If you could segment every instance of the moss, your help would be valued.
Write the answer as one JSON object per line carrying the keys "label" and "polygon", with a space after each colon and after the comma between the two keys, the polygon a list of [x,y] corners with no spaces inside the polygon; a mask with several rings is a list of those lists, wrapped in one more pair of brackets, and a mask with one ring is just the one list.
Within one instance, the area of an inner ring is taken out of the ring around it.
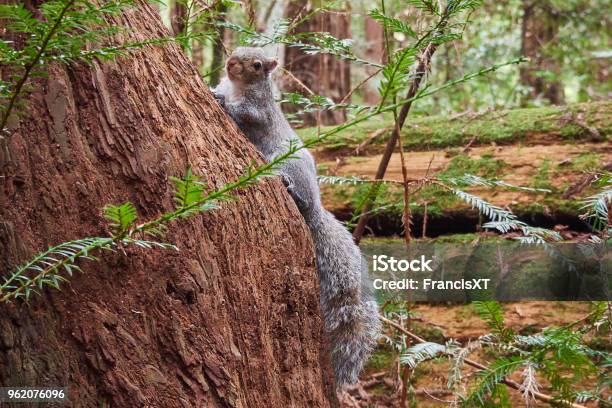
{"label": "moss", "polygon": [[476,233],[465,233],[463,234],[455,234],[440,236],[432,240],[438,243],[461,244],[468,244],[474,242],[476,239],[485,240],[488,242],[493,242],[501,240],[498,236],[484,236],[480,234]]}
{"label": "moss", "polygon": [[366,370],[373,371],[379,371],[391,367],[394,359],[395,358],[393,352],[385,348],[379,347],[372,354],[368,361],[366,366]]}
{"label": "moss", "polygon": [[[423,202],[428,202],[427,211],[429,217],[443,217],[454,211],[471,211],[476,212],[476,210],[470,209],[469,205],[450,192],[434,186],[428,186],[420,190],[411,203],[411,212],[414,219],[423,218],[424,208]],[[571,215],[581,215],[584,211],[580,208],[584,205],[579,198],[564,199],[560,196],[564,189],[556,189],[551,194],[539,195],[533,201],[522,203],[514,203],[511,210],[519,216],[556,213]],[[335,207],[352,212],[361,201],[365,193],[362,187],[344,186],[326,186],[324,190],[324,203],[336,203]],[[382,192],[377,197],[375,208],[381,208],[380,213],[392,216],[402,216],[403,191],[396,187]],[[545,176],[534,177],[533,186],[540,188],[551,188]],[[593,192],[589,188],[582,192],[580,196],[587,196]]]}
{"label": "moss", "polygon": [[[449,177],[456,177],[471,173],[490,179],[494,178],[511,181],[516,169],[511,164],[497,158],[493,149],[478,156],[468,156],[463,153],[463,146],[479,131],[483,136],[480,141],[509,138],[532,138],[540,132],[550,132],[551,138],[560,135],[560,128],[578,137],[587,125],[597,127],[601,135],[610,136],[610,115],[604,109],[612,107],[612,103],[603,102],[559,107],[520,109],[502,112],[493,112],[477,116],[466,115],[449,120],[439,117],[414,119],[410,126],[414,127],[406,137],[417,139],[428,135],[434,139],[441,138],[443,133],[451,140],[461,133],[463,139],[460,146],[445,148],[449,161],[445,169],[438,174]],[[569,215],[578,215],[582,213],[579,198],[591,194],[593,189],[589,187],[570,199],[562,199],[562,193],[577,180],[577,174],[599,167],[607,160],[604,153],[585,150],[579,155],[568,153],[570,160],[563,160],[559,165],[550,159],[538,160],[539,164],[534,171],[529,168],[527,173],[520,176],[529,178],[516,184],[549,189],[552,193],[542,194],[524,193],[529,199],[522,198],[509,204],[515,213],[535,215],[540,214],[561,213]],[[442,217],[457,211],[470,211],[469,206],[455,195],[439,186],[426,186],[411,195],[411,211],[415,219],[423,218],[425,201],[429,217]],[[342,209],[345,216],[347,211],[353,212],[363,201],[372,185],[365,184],[356,186],[347,185],[323,187],[324,201],[331,208]],[[401,216],[403,204],[403,191],[398,185],[383,185],[373,208],[381,208],[380,213],[393,217]],[[336,137],[344,143],[356,143],[369,134],[387,126],[390,117],[375,118],[371,123],[357,125],[356,129]],[[494,194],[485,196],[494,203],[503,206],[509,203],[503,202]],[[359,163],[372,157],[349,158],[350,163]],[[581,122],[580,132],[576,129],[572,130],[572,120]],[[464,191],[482,195],[479,190],[465,187]],[[336,165],[329,161],[330,166]]]}
{"label": "moss", "polygon": [[[507,144],[523,141],[528,142],[539,136],[545,135],[547,139],[556,138],[563,140],[593,139],[593,135],[584,125],[596,129],[603,139],[609,140],[612,133],[612,120],[609,113],[612,107],[612,102],[599,102],[578,104],[560,107],[527,108],[483,113],[467,113],[451,116],[409,117],[402,131],[402,138],[406,150],[425,150],[433,148],[455,147],[464,146],[473,139],[474,145],[495,143],[500,144]],[[347,129],[329,137],[320,147],[328,149],[353,148],[380,129],[388,130],[372,141],[371,145],[380,145],[386,141],[392,128],[392,119],[390,115],[381,115]],[[297,130],[301,137],[306,139],[315,136],[317,132],[316,127]],[[322,132],[328,131],[334,127],[323,127]]]}
{"label": "moss", "polygon": [[[443,243],[468,244],[473,242],[477,239],[484,240],[488,242],[499,241],[504,239],[497,236],[486,236],[476,233],[465,233],[461,234],[455,234],[445,235],[434,238],[424,238],[426,239],[416,238],[413,242],[428,242]],[[374,244],[383,245],[397,244],[399,242],[404,243],[403,239],[395,237],[366,237],[362,239],[361,244],[366,246]]]}
{"label": "moss", "polygon": [[318,174],[324,174],[332,167],[331,163],[317,163],[317,170]]}
{"label": "moss", "polygon": [[455,312],[455,316],[458,321],[464,320],[468,320],[479,316],[472,305],[468,305],[467,307],[457,308]]}
{"label": "moss", "polygon": [[572,159],[571,163],[569,167],[572,171],[577,172],[581,172],[598,168],[602,162],[602,156],[596,153],[588,152],[589,153],[584,153]]}
{"label": "moss", "polygon": [[531,184],[532,187],[540,189],[553,189],[550,181],[551,171],[551,163],[549,158],[545,158],[539,165],[535,175],[533,177]]}
{"label": "moss", "polygon": [[468,173],[490,178],[498,176],[503,169],[508,164],[501,159],[494,159],[491,154],[485,154],[478,158],[475,159],[464,155],[453,157],[445,170],[439,174],[450,177],[459,177]]}
{"label": "moss", "polygon": [[443,344],[446,342],[446,338],[441,330],[433,326],[428,325],[412,321],[412,332],[430,342],[435,342]]}
{"label": "moss", "polygon": [[574,140],[580,139],[582,136],[589,135],[589,132],[585,128],[573,123],[569,123],[569,124],[562,126],[559,131],[561,137],[565,139],[569,139]]}
{"label": "moss", "polygon": [[365,236],[361,241],[360,245],[362,245],[366,246],[374,244],[383,245],[395,244],[399,241],[397,237],[371,237]]}

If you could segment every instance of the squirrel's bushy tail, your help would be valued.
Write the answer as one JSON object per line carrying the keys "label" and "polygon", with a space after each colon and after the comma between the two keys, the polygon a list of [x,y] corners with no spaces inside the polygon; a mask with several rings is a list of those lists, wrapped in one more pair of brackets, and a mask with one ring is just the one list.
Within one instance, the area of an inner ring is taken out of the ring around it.
{"label": "squirrel's bushy tail", "polygon": [[317,267],[320,277],[321,307],[331,346],[331,359],[338,388],[356,382],[359,374],[373,349],[379,336],[381,324],[378,315],[378,307],[369,287],[367,265],[358,246],[354,242],[352,236],[340,222],[328,211],[322,210],[308,222],[316,248]]}

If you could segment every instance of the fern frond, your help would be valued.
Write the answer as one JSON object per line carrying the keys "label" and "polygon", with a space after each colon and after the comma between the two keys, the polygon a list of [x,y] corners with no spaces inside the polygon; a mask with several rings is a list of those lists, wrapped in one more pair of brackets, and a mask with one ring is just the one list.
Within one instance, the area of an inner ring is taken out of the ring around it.
{"label": "fern frond", "polygon": [[440,11],[439,9],[438,2],[434,0],[407,0],[408,4],[413,6],[416,8],[434,15],[440,15]]}
{"label": "fern frond", "polygon": [[458,189],[450,188],[450,191],[491,220],[483,225],[483,228],[495,229],[503,233],[507,233],[513,230],[518,230],[522,232],[524,236],[515,238],[525,244],[544,244],[549,240],[557,241],[562,239],[561,235],[555,231],[530,226],[526,223],[517,219],[516,215],[509,211],[494,205],[476,196]]}
{"label": "fern frond", "polygon": [[38,293],[37,289],[42,290],[46,285],[59,289],[60,283],[66,280],[62,273],[72,276],[74,271],[81,271],[75,262],[80,259],[97,259],[90,253],[97,249],[113,246],[113,238],[92,237],[66,242],[50,248],[36,255],[28,262],[20,266],[10,275],[4,278],[4,282],[0,286],[0,303],[19,298],[29,299],[31,293]]}
{"label": "fern frond", "polygon": [[125,234],[133,225],[137,218],[136,208],[130,202],[126,202],[120,205],[106,205],[103,209],[103,213],[105,218],[110,221],[109,225],[112,231],[113,236],[119,236]]}
{"label": "fern frond", "polygon": [[516,190],[531,192],[546,193],[550,193],[552,190],[513,185],[498,179],[488,179],[475,175],[467,173],[459,177],[446,177],[442,176],[438,178],[444,182],[460,187],[470,187],[474,186],[493,187],[501,187]]}
{"label": "fern frond", "polygon": [[306,54],[313,55],[324,54],[333,55],[341,59],[351,61],[359,64],[382,68],[380,64],[365,60],[360,58],[355,55],[352,49],[353,43],[352,39],[340,39],[335,37],[329,33],[325,32],[311,32],[308,37],[308,43],[300,42],[294,42],[287,45],[300,48],[300,50]]}
{"label": "fern frond", "polygon": [[504,340],[509,340],[513,334],[511,330],[505,327],[503,312],[501,305],[496,301],[474,301],[472,304],[475,310],[483,321],[496,333]]}
{"label": "fern frond", "polygon": [[419,51],[418,48],[408,47],[398,51],[390,58],[388,63],[384,67],[382,71],[383,78],[378,89],[381,96],[380,107],[389,99],[392,99],[402,89],[406,87],[411,77],[410,70],[416,61],[417,55]]}
{"label": "fern frond", "polygon": [[422,362],[438,357],[446,351],[446,347],[438,343],[427,342],[423,343],[419,343],[409,348],[400,358],[400,363],[407,365],[413,369]]}
{"label": "fern frond", "polygon": [[[331,176],[322,175],[317,177],[318,181],[323,184],[338,185],[355,185],[372,183],[373,180],[358,178],[359,177],[353,177]],[[376,181],[382,183],[388,182],[384,180]]]}
{"label": "fern frond", "polygon": [[[484,215],[488,217],[493,222],[497,222],[502,221],[506,222],[516,220],[516,216],[511,212],[494,205],[477,196],[471,194],[458,189],[450,189],[454,194]],[[506,231],[501,232],[506,232],[509,230],[515,228],[511,228]]]}
{"label": "fern frond", "polygon": [[476,9],[482,5],[482,0],[448,0],[446,12],[450,15],[455,15],[464,11],[470,11]]}
{"label": "fern frond", "polygon": [[448,373],[447,388],[453,390],[460,384],[463,378],[462,372],[462,368],[467,357],[474,349],[480,346],[480,342],[470,342],[465,348],[457,347],[449,354],[449,358],[451,361]]}
{"label": "fern frond", "polygon": [[173,183],[175,188],[174,201],[177,208],[183,208],[188,206],[203,199],[203,193],[206,186],[205,184],[201,182],[199,177],[193,174],[191,168],[188,168],[183,178],[170,177],[171,182]]}
{"label": "fern frond", "polygon": [[290,20],[286,19],[280,19],[273,27],[272,32],[268,35],[263,35],[248,29],[244,29],[237,25],[230,23],[234,30],[241,32],[245,34],[244,40],[248,45],[258,47],[264,47],[271,44],[277,43],[281,43],[287,39],[287,32],[290,27]]}
{"label": "fern frond", "polygon": [[526,362],[521,358],[513,355],[512,357],[500,358],[494,361],[490,366],[488,370],[483,370],[478,373],[480,380],[476,388],[464,402],[464,406],[468,407],[479,406],[483,406],[488,396],[495,392],[496,387],[508,376],[514,372],[519,367]]}
{"label": "fern frond", "polygon": [[609,211],[612,204],[612,187],[608,187],[597,193],[583,200],[583,205],[580,210],[587,210],[584,216],[591,224],[595,230],[602,231],[606,229],[610,222],[610,216]]}
{"label": "fern frond", "polygon": [[519,390],[523,395],[524,400],[527,407],[531,406],[531,402],[535,400],[535,394],[539,393],[539,386],[538,381],[536,375],[536,367],[533,362],[527,361],[524,365],[525,367],[522,373],[523,380],[520,386]]}
{"label": "fern frond", "polygon": [[178,247],[172,244],[162,242],[130,238],[124,238],[121,242],[125,245],[130,245],[132,244],[139,247],[146,249],[160,248],[161,249],[172,250],[179,251]]}
{"label": "fern frond", "polygon": [[390,30],[394,32],[402,33],[410,37],[416,38],[418,36],[415,32],[410,26],[409,24],[399,19],[395,18],[385,15],[382,11],[377,9],[372,9],[368,14],[375,20],[379,22]]}

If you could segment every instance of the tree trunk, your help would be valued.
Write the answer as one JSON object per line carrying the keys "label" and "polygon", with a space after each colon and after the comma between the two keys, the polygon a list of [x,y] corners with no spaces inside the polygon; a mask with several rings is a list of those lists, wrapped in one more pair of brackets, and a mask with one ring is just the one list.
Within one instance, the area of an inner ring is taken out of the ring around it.
{"label": "tree trunk", "polygon": [[[310,90],[316,94],[329,97],[337,103],[350,91],[350,63],[335,56],[323,54],[315,55],[306,55],[296,47],[286,47],[285,54],[285,67],[296,78]],[[296,27],[295,32],[327,32],[337,38],[344,39],[349,37],[350,22],[348,13],[334,12],[319,13]],[[298,15],[304,15],[316,7],[321,7],[321,0],[291,0],[287,8],[287,16],[290,20]],[[320,116],[321,124],[329,125],[341,123],[346,120],[346,112],[342,110],[330,110],[321,112]],[[286,77],[283,81],[283,89],[288,92],[298,92],[308,96],[308,92],[296,81]],[[317,123],[317,113],[308,113],[301,118],[307,126]],[[292,107],[283,107],[291,112]]]}
{"label": "tree trunk", "polygon": [[198,72],[202,72],[205,65],[205,45],[200,42],[194,42],[192,45],[192,49],[191,60]]}
{"label": "tree trunk", "polygon": [[[85,261],[80,264],[85,273],[75,275],[61,292],[45,289],[41,296],[33,295],[29,303],[0,304],[0,386],[67,386],[71,407],[328,407],[336,402],[319,312],[317,276],[310,234],[282,183],[274,177],[237,194],[238,201],[222,203],[221,208],[170,226],[164,240],[177,244],[181,252],[158,250],[100,254],[101,262]],[[62,241],[106,233],[100,209],[104,203],[134,202],[143,221],[154,217],[173,206],[168,177],[182,175],[189,165],[214,189],[238,177],[257,155],[214,100],[194,68],[177,45],[146,48],[116,62],[51,68],[47,79],[39,79],[27,103],[27,114],[10,131],[7,154],[0,155],[0,243],[2,276],[39,251]],[[168,35],[151,6],[143,4],[113,19],[112,23],[126,27],[131,40]]]}
{"label": "tree trunk", "polygon": [[561,68],[558,61],[546,48],[555,40],[560,24],[560,16],[548,2],[525,0],[523,4],[523,16],[521,38],[522,44],[521,54],[531,59],[530,64],[523,64],[520,73],[521,84],[531,87],[531,98],[543,97],[553,104],[562,104],[564,100],[563,86],[559,79]]}
{"label": "tree trunk", "polygon": [[[366,42],[365,47],[364,59],[384,64],[385,54],[384,33],[383,26],[371,17],[367,15],[364,20],[365,24],[365,38]],[[368,104],[376,104],[380,102],[380,95],[377,89],[377,84],[372,79],[365,84],[363,89],[364,97],[364,102]],[[366,67],[365,72],[368,77],[378,70],[373,67]]]}
{"label": "tree trunk", "polygon": [[182,1],[178,0],[170,0],[171,14],[170,12],[171,25],[174,36],[187,34],[185,32],[187,13],[187,7]]}
{"label": "tree trunk", "polygon": [[[212,55],[210,67],[211,75],[210,73],[209,82],[211,86],[215,86],[219,83],[223,69],[223,58],[224,50],[223,42],[225,34],[225,28],[220,26],[213,27],[217,32],[217,36],[212,46]],[[221,20],[227,11],[227,5],[224,3],[220,3],[216,6],[215,17],[219,20]]]}

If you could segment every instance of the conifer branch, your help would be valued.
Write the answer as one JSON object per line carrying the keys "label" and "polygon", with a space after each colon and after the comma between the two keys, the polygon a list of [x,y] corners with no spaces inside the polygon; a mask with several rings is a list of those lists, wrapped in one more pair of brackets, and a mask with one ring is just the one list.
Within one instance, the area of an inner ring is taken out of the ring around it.
{"label": "conifer branch", "polygon": [[47,48],[51,39],[56,33],[65,15],[69,9],[75,2],[75,0],[68,0],[60,12],[53,24],[44,37],[38,48],[38,52],[33,57],[30,61],[25,64],[23,73],[17,82],[14,90],[6,108],[4,110],[0,122],[0,133],[3,133],[8,122],[8,120],[16,104],[17,99],[20,95],[26,82],[30,77],[33,68],[39,64],[42,56],[47,50]]}
{"label": "conifer branch", "polygon": [[[507,379],[504,374],[503,376],[499,375],[500,368],[493,370],[482,364],[465,357],[464,362],[469,365],[480,370],[487,375],[495,376],[495,378],[498,382],[518,391],[522,390],[521,385],[512,380]],[[554,397],[537,391],[533,391],[533,397],[541,401],[552,405],[559,404],[572,408],[587,408],[583,405],[575,403],[570,401],[560,400]],[[402,326],[382,315],[380,317],[381,321],[394,328],[418,343],[430,343],[419,336],[407,330]],[[515,363],[504,366],[506,373],[508,368],[513,367]],[[442,348],[446,347],[442,345],[438,345]]]}

